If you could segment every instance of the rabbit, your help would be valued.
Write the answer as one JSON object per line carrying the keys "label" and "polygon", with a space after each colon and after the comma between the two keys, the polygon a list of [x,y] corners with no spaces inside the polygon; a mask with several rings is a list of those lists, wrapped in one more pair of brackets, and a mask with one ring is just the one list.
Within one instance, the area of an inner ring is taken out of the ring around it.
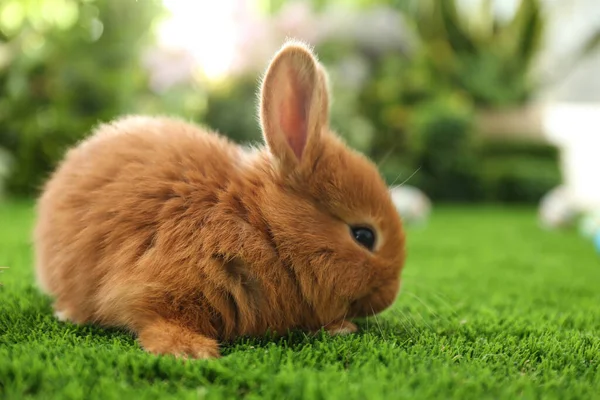
{"label": "rabbit", "polygon": [[287,39],[272,59],[261,81],[258,114],[264,141],[262,147],[242,147],[219,133],[175,117],[128,115],[97,125],[89,136],[70,149],[42,187],[36,205],[36,221],[33,230],[36,279],[40,290],[53,299],[54,314],[61,321],[125,329],[135,337],[142,349],[148,353],[194,359],[220,358],[224,341],[294,330],[345,335],[358,331],[353,319],[375,315],[393,305],[399,293],[402,270],[405,262],[405,232],[387,186],[373,161],[347,145],[329,126],[329,77],[310,44]]}

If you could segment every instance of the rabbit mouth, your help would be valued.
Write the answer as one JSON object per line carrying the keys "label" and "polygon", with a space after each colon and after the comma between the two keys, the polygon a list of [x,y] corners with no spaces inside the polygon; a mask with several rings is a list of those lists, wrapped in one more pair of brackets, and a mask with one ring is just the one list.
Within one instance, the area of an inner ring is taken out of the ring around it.
{"label": "rabbit mouth", "polygon": [[394,284],[389,284],[385,286],[376,288],[366,295],[350,303],[347,314],[354,318],[360,318],[373,316],[382,312],[392,305],[395,301],[399,292],[400,285],[398,281]]}

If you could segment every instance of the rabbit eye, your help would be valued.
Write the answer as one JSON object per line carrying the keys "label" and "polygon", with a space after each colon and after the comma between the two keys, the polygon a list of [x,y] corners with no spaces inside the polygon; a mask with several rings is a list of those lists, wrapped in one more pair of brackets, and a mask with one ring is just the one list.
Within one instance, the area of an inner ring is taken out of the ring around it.
{"label": "rabbit eye", "polygon": [[370,251],[373,251],[375,243],[375,233],[370,228],[362,227],[351,227],[351,231],[354,238],[357,242],[366,248]]}

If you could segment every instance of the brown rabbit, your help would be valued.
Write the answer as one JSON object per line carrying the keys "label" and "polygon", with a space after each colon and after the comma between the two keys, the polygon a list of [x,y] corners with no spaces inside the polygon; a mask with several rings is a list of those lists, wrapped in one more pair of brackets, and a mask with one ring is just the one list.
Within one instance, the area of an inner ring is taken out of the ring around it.
{"label": "brown rabbit", "polygon": [[265,75],[261,88],[260,119],[266,146],[251,152],[214,133],[176,119],[130,116],[99,127],[93,135],[68,152],[63,162],[47,183],[38,204],[35,244],[38,282],[41,288],[55,298],[56,317],[80,324],[88,323],[127,328],[138,336],[140,344],[147,352],[197,358],[219,357],[218,340],[298,329],[315,332],[323,327],[333,334],[355,332],[357,327],[346,319],[372,315],[390,306],[397,296],[404,259],[404,232],[388,190],[374,164],[345,145],[328,127],[329,99],[326,74],[306,44],[290,41],[276,54]]}

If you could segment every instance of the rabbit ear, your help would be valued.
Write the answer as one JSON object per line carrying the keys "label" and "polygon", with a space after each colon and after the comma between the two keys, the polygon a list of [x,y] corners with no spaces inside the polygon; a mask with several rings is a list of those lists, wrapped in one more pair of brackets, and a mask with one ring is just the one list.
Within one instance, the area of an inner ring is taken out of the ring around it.
{"label": "rabbit ear", "polygon": [[307,46],[297,42],[287,42],[273,59],[265,75],[261,90],[260,119],[264,138],[272,153],[287,167],[293,168],[306,159],[310,159],[313,151],[319,146],[321,130],[328,123],[328,95],[326,79],[321,67]]}
{"label": "rabbit ear", "polygon": [[319,63],[317,63],[317,67],[320,80],[321,102],[322,102],[321,107],[322,108],[324,124],[328,124],[329,113],[330,95],[330,81],[329,76],[327,72],[323,66]]}

